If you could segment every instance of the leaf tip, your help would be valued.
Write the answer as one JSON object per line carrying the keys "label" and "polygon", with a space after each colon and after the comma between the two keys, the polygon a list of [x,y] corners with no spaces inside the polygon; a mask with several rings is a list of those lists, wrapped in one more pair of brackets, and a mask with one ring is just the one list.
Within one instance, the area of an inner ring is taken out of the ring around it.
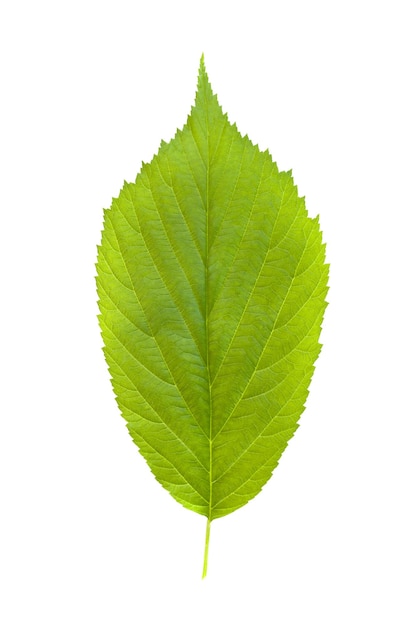
{"label": "leaf tip", "polygon": [[202,53],[200,60],[199,70],[198,75],[198,86],[199,86],[204,83],[209,84],[209,81],[206,69],[205,62],[204,53]]}

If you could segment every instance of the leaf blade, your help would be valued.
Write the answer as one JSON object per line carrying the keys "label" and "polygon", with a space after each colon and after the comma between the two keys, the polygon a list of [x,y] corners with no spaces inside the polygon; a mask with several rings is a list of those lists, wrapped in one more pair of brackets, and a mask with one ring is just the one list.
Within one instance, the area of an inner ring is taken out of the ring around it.
{"label": "leaf blade", "polygon": [[97,264],[100,322],[107,360],[118,405],[133,438],[158,481],[184,506],[206,516],[209,521],[234,511],[255,497],[270,477],[295,430],[304,407],[315,362],[320,350],[319,337],[326,301],[328,270],[318,220],[309,218],[290,173],[279,172],[268,152],[261,152],[229,122],[211,88],[202,60],[195,103],[185,126],[168,145],[163,142],[157,155],[141,171],[133,184],[126,184],[106,214]]}

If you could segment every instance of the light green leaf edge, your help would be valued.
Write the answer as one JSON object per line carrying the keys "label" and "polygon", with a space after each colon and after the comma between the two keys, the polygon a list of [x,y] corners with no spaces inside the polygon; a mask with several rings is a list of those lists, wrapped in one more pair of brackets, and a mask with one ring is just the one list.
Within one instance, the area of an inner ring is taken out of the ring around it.
{"label": "light green leaf edge", "polygon": [[252,499],[269,479],[297,425],[306,400],[316,358],[320,350],[319,338],[326,301],[328,272],[318,219],[308,218],[303,197],[299,198],[290,172],[279,172],[268,152],[262,152],[230,124],[211,89],[202,56],[195,104],[185,125],[168,144],[164,142],[150,164],[144,164],[134,183],[125,183],[119,195],[105,212],[101,244],[98,249],[97,284],[104,351],[117,402],[131,435],[158,481],[185,507],[208,517],[204,569],[205,576],[211,520],[233,512]]}

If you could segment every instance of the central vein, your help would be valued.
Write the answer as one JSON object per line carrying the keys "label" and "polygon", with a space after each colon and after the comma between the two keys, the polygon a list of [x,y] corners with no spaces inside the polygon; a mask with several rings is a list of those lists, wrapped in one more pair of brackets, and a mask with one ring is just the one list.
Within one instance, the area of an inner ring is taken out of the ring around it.
{"label": "central vein", "polygon": [[211,386],[210,357],[209,359],[209,260],[209,164],[209,128],[207,110],[207,102],[205,102],[206,142],[206,197],[205,201],[206,219],[206,248],[205,271],[205,325],[206,347],[206,362],[208,382],[209,420],[209,499],[207,521],[205,543],[203,572],[202,578],[206,577],[208,562],[208,556],[210,532],[210,525],[212,517],[212,409]]}

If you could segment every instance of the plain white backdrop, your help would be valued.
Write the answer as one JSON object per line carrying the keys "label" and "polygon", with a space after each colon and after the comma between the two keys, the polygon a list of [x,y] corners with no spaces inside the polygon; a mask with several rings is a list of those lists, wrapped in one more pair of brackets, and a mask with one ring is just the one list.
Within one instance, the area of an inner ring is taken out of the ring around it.
{"label": "plain white backdrop", "polygon": [[[415,289],[415,22],[412,1],[338,1],[175,2],[3,1],[0,11],[1,114],[0,119],[1,300],[0,543],[0,622],[6,626],[128,626],[191,625],[369,626],[416,625],[416,454],[414,293]],[[94,266],[103,210],[157,150],[161,139],[168,141],[185,121],[193,101],[201,52],[214,89],[230,119],[262,149],[268,148],[281,169],[291,169],[311,215],[320,214],[331,269],[329,301],[322,338],[324,344],[300,427],[264,491],[244,508],[212,525],[209,576],[201,582],[205,519],[182,508],[156,483],[128,435],[113,398],[98,332]]]}

